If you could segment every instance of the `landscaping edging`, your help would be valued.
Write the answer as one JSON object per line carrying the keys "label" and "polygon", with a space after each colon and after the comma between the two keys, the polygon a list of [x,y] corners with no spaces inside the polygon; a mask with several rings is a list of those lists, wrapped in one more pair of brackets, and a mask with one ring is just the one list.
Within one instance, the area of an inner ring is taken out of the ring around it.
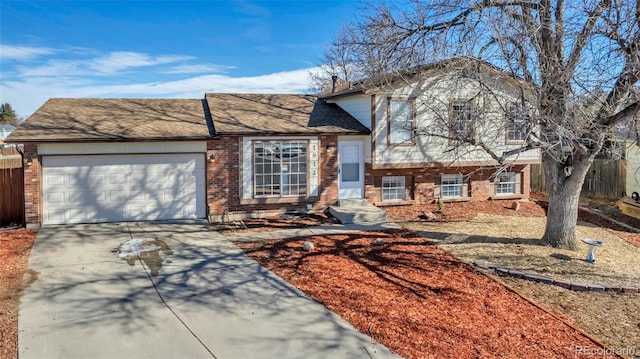
{"label": "landscaping edging", "polygon": [[493,269],[497,274],[509,276],[516,278],[552,285],[575,291],[608,292],[626,294],[636,294],[640,293],[640,287],[636,286],[617,286],[593,284],[584,283],[552,278],[510,269],[493,265],[483,261],[474,261],[473,264],[477,267],[485,269]]}

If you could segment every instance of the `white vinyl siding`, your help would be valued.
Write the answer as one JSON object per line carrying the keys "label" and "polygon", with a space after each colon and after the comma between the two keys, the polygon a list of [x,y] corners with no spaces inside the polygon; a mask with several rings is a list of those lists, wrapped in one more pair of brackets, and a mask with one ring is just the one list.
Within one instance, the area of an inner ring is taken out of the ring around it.
{"label": "white vinyl siding", "polygon": [[[481,147],[467,143],[458,151],[451,150],[457,143],[448,139],[453,137],[451,129],[452,109],[452,102],[461,100],[458,109],[461,113],[459,130],[463,133],[471,133],[476,141],[480,141],[493,152],[498,154],[518,148],[522,143],[508,143],[506,131],[506,107],[509,102],[515,102],[522,96],[499,81],[491,96],[478,95],[485,90],[476,81],[442,73],[435,73],[423,79],[395,88],[377,92],[369,97],[372,101],[369,107],[372,111],[372,163],[375,168],[416,168],[428,163],[447,163],[459,166],[473,166],[480,162],[494,164],[495,160]],[[415,113],[413,142],[404,144],[389,143],[389,98],[398,99],[414,98]],[[538,162],[540,158],[540,151],[536,149],[516,154],[508,157],[508,161],[517,161],[523,164]],[[483,78],[483,83],[495,83],[493,78]],[[525,98],[531,102],[535,99]]]}
{"label": "white vinyl siding", "polygon": [[386,176],[382,178],[382,201],[401,201],[405,199],[405,176]]}

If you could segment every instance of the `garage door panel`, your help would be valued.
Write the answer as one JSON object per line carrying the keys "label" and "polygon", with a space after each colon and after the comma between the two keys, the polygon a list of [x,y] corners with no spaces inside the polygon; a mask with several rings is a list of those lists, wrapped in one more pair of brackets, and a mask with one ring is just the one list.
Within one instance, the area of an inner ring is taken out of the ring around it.
{"label": "garage door panel", "polygon": [[111,185],[119,185],[127,183],[126,174],[124,173],[114,173],[109,175],[108,184]]}
{"label": "garage door panel", "polygon": [[49,176],[45,176],[44,180],[45,184],[52,185],[64,185],[65,181],[66,175],[47,175]]}
{"label": "garage door panel", "polygon": [[50,221],[63,223],[62,221],[66,220],[65,219],[65,212],[67,212],[63,209],[48,209],[50,210],[45,210],[45,217],[49,219]]}
{"label": "garage door panel", "polygon": [[89,218],[86,217],[88,217],[84,208],[75,208],[71,209],[67,209],[66,215],[71,222],[83,222]]}
{"label": "garage door panel", "polygon": [[45,196],[45,203],[48,204],[64,204],[65,202],[64,198],[66,193],[62,192],[56,192],[50,191],[52,192],[47,192]]}
{"label": "garage door panel", "polygon": [[84,203],[85,199],[85,195],[84,192],[76,191],[71,191],[67,192],[67,203],[72,204],[80,204]]}
{"label": "garage door panel", "polygon": [[205,218],[205,163],[203,154],[185,154],[64,156],[43,156],[43,183],[44,205],[43,212],[45,224],[74,223],[90,223],[116,221],[201,218]]}

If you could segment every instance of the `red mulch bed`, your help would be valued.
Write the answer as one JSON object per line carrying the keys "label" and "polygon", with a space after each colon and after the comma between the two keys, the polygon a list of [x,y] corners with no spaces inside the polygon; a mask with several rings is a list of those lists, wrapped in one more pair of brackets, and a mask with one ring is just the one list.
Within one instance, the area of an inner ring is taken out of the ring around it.
{"label": "red mulch bed", "polygon": [[[425,239],[410,231],[396,230],[388,232],[369,232],[245,243],[236,243],[249,255],[351,323],[363,333],[369,333],[374,339],[406,358],[560,358],[575,357],[577,347],[598,348],[590,339],[453,256],[435,247]],[[312,252],[302,251],[302,245],[308,239],[316,245]],[[371,245],[376,238],[383,238],[386,245],[379,247]]]}
{"label": "red mulch bed", "polygon": [[0,230],[0,358],[17,358],[17,336],[18,330],[17,326],[18,320],[19,299],[22,291],[22,282],[24,270],[26,268],[30,251],[36,236],[36,231],[24,229],[6,230]]}

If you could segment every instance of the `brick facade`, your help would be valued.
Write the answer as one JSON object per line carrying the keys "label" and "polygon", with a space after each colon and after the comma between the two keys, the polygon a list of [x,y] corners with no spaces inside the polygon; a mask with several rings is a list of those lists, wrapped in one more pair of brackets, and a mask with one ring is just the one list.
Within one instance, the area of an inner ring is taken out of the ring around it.
{"label": "brick facade", "polygon": [[[213,222],[237,219],[249,216],[263,216],[295,211],[321,212],[338,201],[338,139],[336,135],[318,135],[319,156],[318,160],[319,180],[318,196],[308,197],[302,199],[294,198],[242,199],[242,136],[225,136],[207,141],[206,160],[206,188],[207,216]],[[468,186],[468,199],[483,200],[494,198],[492,183],[487,179],[493,173],[491,169],[481,170],[477,167],[447,168],[429,167],[410,169],[372,169],[368,163],[365,168],[365,196],[369,202],[378,205],[385,205],[382,201],[381,177],[386,176],[405,176],[406,201],[393,204],[423,204],[432,203],[438,198],[436,189],[439,184],[441,174],[452,173],[470,174],[466,182]],[[26,143],[24,149],[25,153],[24,160],[25,205],[26,221],[29,226],[38,226],[42,219],[42,182],[40,157],[37,152],[37,143]],[[529,165],[517,165],[508,171],[520,173],[521,183],[521,193],[507,198],[528,198],[530,190],[530,182]],[[26,164],[29,157],[33,160],[31,164]]]}
{"label": "brick facade", "polygon": [[242,136],[227,136],[214,140],[209,141],[207,145],[207,160],[213,155],[216,159],[207,163],[207,203],[209,219],[214,222],[231,220],[248,216],[263,216],[296,211],[308,211],[308,205],[311,205],[311,212],[320,212],[336,202],[338,197],[337,168],[338,164],[337,153],[337,136],[318,136],[319,156],[318,162],[319,176],[319,195],[302,199],[292,198],[271,198],[248,200],[242,200]]}
{"label": "brick facade", "polygon": [[493,184],[488,178],[494,173],[492,169],[483,169],[471,166],[458,168],[430,167],[407,169],[373,169],[367,164],[365,182],[365,195],[370,203],[383,206],[381,184],[383,176],[405,176],[405,200],[402,204],[431,204],[439,198],[438,188],[442,174],[462,174],[465,178],[465,182],[467,191],[466,196],[463,200],[476,200],[528,198],[530,194],[530,165],[516,165],[507,171],[520,174],[520,185],[518,194],[501,196],[496,196],[493,192]]}
{"label": "brick facade", "polygon": [[[319,196],[302,199],[273,198],[247,201],[241,199],[242,193],[242,136],[230,136],[210,141],[207,147],[207,158],[213,155],[215,160],[207,163],[207,198],[210,221],[223,221],[237,219],[249,216],[264,216],[297,211],[309,211],[307,205],[311,205],[311,212],[321,212],[338,201],[338,136],[319,136]],[[459,174],[468,175],[465,179],[468,195],[462,200],[486,200],[494,198],[528,198],[530,190],[529,165],[516,165],[507,171],[520,174],[520,183],[519,194],[496,197],[493,192],[493,185],[488,179],[494,172],[490,169],[482,169],[473,166],[460,168],[428,167],[412,169],[372,169],[368,163],[365,169],[365,196],[371,204],[383,205],[381,194],[381,177],[386,176],[405,176],[407,200],[399,204],[432,204],[438,197],[436,188],[440,185],[440,174]]]}
{"label": "brick facade", "polygon": [[[24,147],[24,172],[25,220],[28,227],[38,227],[41,222],[41,210],[42,206],[41,191],[41,185],[42,181],[41,176],[41,167],[40,160],[37,149],[37,144],[33,143],[27,143]],[[30,158],[32,159],[31,165],[27,162]]]}

